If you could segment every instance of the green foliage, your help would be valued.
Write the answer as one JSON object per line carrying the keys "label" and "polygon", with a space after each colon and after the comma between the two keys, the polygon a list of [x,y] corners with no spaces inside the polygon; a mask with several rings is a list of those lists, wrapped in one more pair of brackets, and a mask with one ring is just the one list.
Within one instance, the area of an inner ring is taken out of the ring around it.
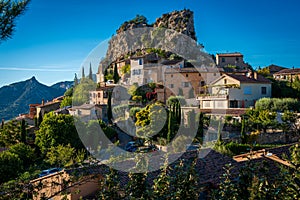
{"label": "green foliage", "polygon": [[20,123],[20,129],[21,139],[20,137],[21,142],[26,143],[26,138],[27,134],[25,121],[23,118]]}
{"label": "green foliage", "polygon": [[135,83],[131,85],[128,90],[128,94],[132,96],[134,96],[138,93],[136,93],[137,91],[138,85],[139,84]]}
{"label": "green foliage", "polygon": [[62,101],[60,105],[60,108],[63,108],[67,106],[72,106],[72,97],[68,96],[65,96]]}
{"label": "green foliage", "polygon": [[10,147],[9,152],[13,153],[13,154],[17,155],[22,162],[22,166],[24,166],[24,168],[27,168],[35,161],[36,157],[35,153],[34,152],[34,148],[33,150],[30,146],[23,143],[19,143]]}
{"label": "green foliage", "polygon": [[247,110],[246,113],[245,117],[247,118],[247,126],[250,130],[254,130],[258,131],[262,130],[265,132],[268,127],[275,127],[277,124],[276,118],[276,114],[275,112],[271,112],[268,110],[263,110],[253,109],[249,109],[251,110]]}
{"label": "green foliage", "polygon": [[129,106],[128,104],[119,104],[121,105],[114,106],[112,109],[114,115],[114,119],[116,120],[120,119],[124,119],[125,117],[125,112],[128,110]]}
{"label": "green foliage", "polygon": [[136,114],[141,111],[141,108],[139,107],[132,107],[129,112],[129,116],[136,122],[136,118],[137,120],[136,115]]}
{"label": "green foliage", "polygon": [[0,27],[0,42],[6,40],[11,37],[15,28],[15,22],[17,17],[23,14],[26,9],[27,6],[30,1],[30,0],[13,1],[11,0],[1,0],[0,3],[0,14],[1,12],[0,19],[1,24]]}
{"label": "green foliage", "polygon": [[90,76],[88,76],[90,80],[93,80],[93,76],[91,63],[90,62],[89,75]]}
{"label": "green foliage", "polygon": [[113,199],[121,199],[120,190],[121,192],[120,184],[120,180],[118,175],[118,171],[112,168],[111,167],[109,173],[105,175],[105,177],[101,180],[100,185],[100,190],[98,196],[98,198],[102,200]]}
{"label": "green foliage", "polygon": [[167,106],[169,106],[175,103],[178,103],[179,102],[181,106],[186,105],[186,101],[184,97],[182,96],[170,96],[167,101]]}
{"label": "green foliage", "polygon": [[89,102],[89,91],[92,91],[96,89],[97,84],[92,81],[92,80],[84,78],[84,79],[81,80],[80,84],[75,87],[74,90],[73,97],[72,102],[73,100],[73,105],[81,105],[87,102]]}
{"label": "green foliage", "polygon": [[[79,81],[76,73],[75,72],[74,81],[74,87],[76,87],[79,83]],[[73,94],[73,91],[72,92]]]}
{"label": "green foliage", "polygon": [[257,73],[265,77],[270,76],[270,69],[268,67],[264,67],[266,68],[260,69],[258,70]]}
{"label": "green foliage", "polygon": [[131,68],[130,64],[125,64],[127,65],[122,66],[120,70],[120,71],[122,75],[129,74],[130,74],[130,70]]}
{"label": "green foliage", "polygon": [[79,137],[78,136],[74,122],[74,118],[72,116],[68,115],[60,114],[62,115],[56,115],[53,113],[49,113],[44,116],[44,119],[40,126],[39,130],[37,131],[36,132],[36,138],[35,143],[40,149],[43,154],[46,154],[48,150],[52,147],[55,147],[61,144],[62,145],[66,145],[71,144],[71,147],[73,147],[76,149],[80,149],[82,148],[82,144]]}
{"label": "green foliage", "polygon": [[20,158],[15,154],[8,151],[6,151],[1,153],[0,154],[0,183],[2,183],[10,180],[16,177],[17,177],[18,173],[22,170],[22,162]]}
{"label": "green foliage", "polygon": [[111,106],[112,100],[112,92],[110,91],[108,91],[108,98],[107,111],[107,115],[109,123],[112,123],[112,117],[113,119],[112,110],[112,104]]}
{"label": "green foliage", "polygon": [[279,111],[283,112],[287,110],[291,111],[299,111],[300,105],[299,101],[297,99],[289,98],[282,98],[284,99],[278,98],[262,98],[257,101],[255,105],[255,108],[259,110],[269,110],[274,112],[275,111]]}
{"label": "green foliage", "polygon": [[64,94],[64,97],[72,97],[73,95],[74,88],[73,87],[69,88]]}
{"label": "green foliage", "polygon": [[[2,129],[0,129],[0,146],[9,147],[22,141],[22,137],[21,130],[25,131],[24,130],[24,126],[22,129],[21,127],[21,123],[15,120],[13,120],[4,124]],[[24,140],[24,136],[23,134],[23,138]]]}
{"label": "green foliage", "polygon": [[272,97],[277,98],[300,98],[300,94],[299,92],[300,90],[299,83],[297,80],[292,83],[288,81],[277,81],[272,78],[268,78],[272,81]]}
{"label": "green foliage", "polygon": [[[59,145],[55,147],[51,147],[47,153],[46,158],[46,162],[47,162],[52,165],[58,167],[69,167],[75,164],[75,163],[79,163],[82,162],[84,157],[84,152],[85,151],[80,151],[77,153],[75,149],[69,144],[67,145]],[[83,155],[81,155],[79,154],[83,154]]]}
{"label": "green foliage", "polygon": [[143,100],[142,96],[138,96],[136,95],[132,97],[132,100],[137,102],[141,102]]}
{"label": "green foliage", "polygon": [[113,77],[114,83],[118,83],[118,82],[120,79],[120,77],[118,73],[117,65],[115,63],[113,73]]}

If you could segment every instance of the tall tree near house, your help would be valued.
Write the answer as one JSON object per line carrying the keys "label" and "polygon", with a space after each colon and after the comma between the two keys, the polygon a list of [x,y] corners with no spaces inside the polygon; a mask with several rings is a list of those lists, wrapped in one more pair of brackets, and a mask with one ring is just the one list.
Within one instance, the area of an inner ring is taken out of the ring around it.
{"label": "tall tree near house", "polygon": [[25,121],[23,118],[22,121],[19,123],[21,123],[20,127],[21,139],[21,143],[22,141],[25,145],[26,143],[26,126]]}
{"label": "tall tree near house", "polygon": [[120,77],[118,73],[117,64],[114,65],[113,77],[114,83],[118,83],[118,82],[120,79]]}
{"label": "tall tree near house", "polygon": [[246,144],[247,142],[247,137],[245,129],[245,118],[246,117],[242,116],[241,127],[241,140],[242,144]]}
{"label": "tall tree near house", "polygon": [[111,104],[112,98],[112,92],[110,91],[108,91],[108,100],[107,111],[107,115],[109,123],[112,123],[112,108]]}
{"label": "tall tree near house", "polygon": [[84,67],[82,67],[82,79],[86,78],[85,77]]}
{"label": "tall tree near house", "polygon": [[1,0],[0,3],[0,44],[2,40],[3,41],[4,41],[11,37],[15,28],[15,21],[17,17],[24,13],[30,1],[30,0],[15,1],[11,0]]}
{"label": "tall tree near house", "polygon": [[75,72],[74,82],[74,86],[75,88],[78,84],[79,83],[78,80],[77,74]]}
{"label": "tall tree near house", "polygon": [[108,72],[107,67],[104,71],[104,82],[105,82],[109,81],[107,79]]}
{"label": "tall tree near house", "polygon": [[93,80],[92,69],[91,63],[90,62],[89,75],[89,79],[92,80]]}
{"label": "tall tree near house", "polygon": [[198,138],[202,140],[203,140],[204,134],[204,129],[203,131],[204,127],[204,115],[201,111],[198,116],[198,123],[197,138]]}

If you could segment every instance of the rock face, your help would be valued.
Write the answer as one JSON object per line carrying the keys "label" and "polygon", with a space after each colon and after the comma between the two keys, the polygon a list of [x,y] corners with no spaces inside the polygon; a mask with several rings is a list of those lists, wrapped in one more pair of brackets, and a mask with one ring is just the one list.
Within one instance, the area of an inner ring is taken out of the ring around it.
{"label": "rock face", "polygon": [[154,28],[161,27],[174,30],[180,33],[182,33],[190,37],[195,40],[196,40],[196,35],[194,25],[194,15],[192,11],[184,9],[185,10],[179,11],[174,11],[170,13],[164,14],[160,18],[156,19],[156,21],[153,25]]}
{"label": "rock face", "polygon": [[170,13],[164,14],[159,18],[157,18],[154,24],[150,25],[147,23],[147,19],[143,16],[138,15],[133,19],[129,21],[124,22],[119,28],[117,31],[117,35],[118,34],[125,31],[137,28],[153,27],[154,28],[164,28],[174,30],[178,32],[186,35],[190,37],[195,40],[196,40],[196,35],[194,25],[194,15],[192,11],[187,9],[183,9],[185,10],[178,11],[174,11]]}

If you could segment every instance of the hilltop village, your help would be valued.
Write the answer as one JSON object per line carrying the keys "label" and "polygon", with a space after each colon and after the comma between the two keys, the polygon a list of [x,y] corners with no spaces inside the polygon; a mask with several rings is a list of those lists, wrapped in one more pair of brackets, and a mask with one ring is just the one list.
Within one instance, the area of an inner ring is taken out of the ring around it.
{"label": "hilltop village", "polygon": [[[202,45],[195,45],[205,60],[196,61],[164,48],[145,47],[132,50],[120,55],[113,39],[107,53],[108,60],[101,60],[95,77],[90,66],[87,77],[83,66],[80,78],[75,75],[73,87],[69,88],[64,95],[47,102],[29,104],[29,111],[8,122],[2,121],[0,132],[0,173],[1,195],[5,198],[26,199],[26,195],[33,199],[78,199],[82,198],[89,199],[270,199],[299,199],[299,128],[300,69],[283,67],[272,64],[255,70],[241,52],[230,52],[213,55],[202,52]],[[197,40],[194,25],[194,13],[187,9],[166,14],[156,20],[153,24],[149,24],[144,16],[139,16],[122,24],[117,31],[119,35],[129,31],[147,28],[156,30],[161,28],[170,29],[195,41]],[[140,173],[118,171],[106,164],[113,161],[119,165],[124,164],[133,170],[150,166],[151,162],[164,163],[156,170]],[[116,156],[104,157],[110,153],[111,146],[116,146],[128,153],[135,155],[138,159],[121,159]],[[141,164],[138,155],[152,155],[146,163]],[[171,163],[166,162],[178,155],[179,159]],[[156,161],[158,155],[163,155],[164,160]],[[101,127],[101,135],[97,131],[97,127]],[[105,137],[110,143],[103,143]]]}

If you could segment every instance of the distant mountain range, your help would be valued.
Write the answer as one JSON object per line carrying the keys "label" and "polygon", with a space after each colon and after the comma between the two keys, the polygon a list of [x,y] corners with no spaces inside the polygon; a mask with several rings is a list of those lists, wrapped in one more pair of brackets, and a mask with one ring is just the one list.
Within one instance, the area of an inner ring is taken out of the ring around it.
{"label": "distant mountain range", "polygon": [[0,120],[3,119],[8,120],[18,116],[19,114],[24,113],[29,113],[29,104],[41,103],[43,98],[45,101],[49,101],[56,97],[63,95],[67,88],[71,87],[74,81],[70,81],[60,82],[55,84],[51,86],[47,86],[38,82],[35,77],[31,77],[33,78],[27,80],[11,84],[7,86],[0,88]]}

